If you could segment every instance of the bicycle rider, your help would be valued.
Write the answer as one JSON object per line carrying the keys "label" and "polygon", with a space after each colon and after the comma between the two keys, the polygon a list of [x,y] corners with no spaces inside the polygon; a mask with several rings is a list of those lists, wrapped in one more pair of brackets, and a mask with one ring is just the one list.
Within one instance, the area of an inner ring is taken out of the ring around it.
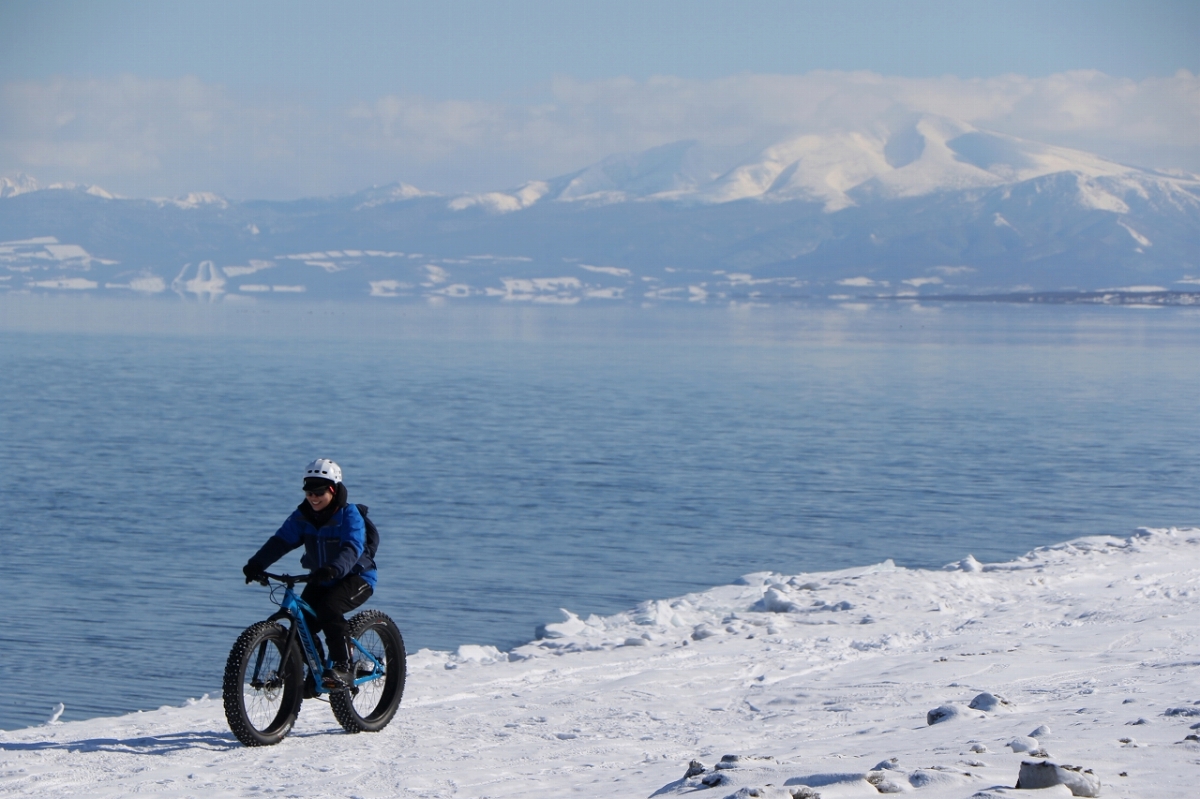
{"label": "bicycle rider", "polygon": [[279,558],[303,544],[306,549],[300,564],[310,570],[310,577],[301,597],[316,613],[316,619],[308,619],[312,632],[324,631],[328,654],[334,665],[322,674],[322,685],[330,691],[348,688],[354,681],[349,646],[349,626],[344,614],[362,605],[372,595],[377,579],[375,564],[365,553],[365,523],[356,506],[347,502],[348,495],[339,465],[329,459],[315,459],[305,469],[303,487],[305,498],[270,539],[254,554],[243,568],[247,584],[256,579]]}

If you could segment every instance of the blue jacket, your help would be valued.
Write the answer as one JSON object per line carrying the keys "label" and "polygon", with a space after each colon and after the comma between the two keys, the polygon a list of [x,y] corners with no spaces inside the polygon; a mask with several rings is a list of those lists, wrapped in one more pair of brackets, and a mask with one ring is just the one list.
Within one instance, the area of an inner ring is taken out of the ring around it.
{"label": "blue jacket", "polygon": [[340,508],[318,530],[297,507],[278,530],[249,561],[262,570],[302,544],[306,548],[300,564],[311,571],[327,565],[334,568],[335,578],[320,585],[328,586],[353,573],[359,573],[374,589],[378,574],[372,561],[363,557],[365,542],[365,526],[362,516],[354,504],[346,503]]}

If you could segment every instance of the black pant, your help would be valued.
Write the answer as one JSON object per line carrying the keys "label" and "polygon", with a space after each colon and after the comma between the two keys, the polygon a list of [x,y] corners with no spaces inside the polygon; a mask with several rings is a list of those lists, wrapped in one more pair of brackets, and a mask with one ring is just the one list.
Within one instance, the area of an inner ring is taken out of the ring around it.
{"label": "black pant", "polygon": [[372,587],[360,575],[351,575],[328,587],[311,584],[307,584],[300,597],[310,605],[316,614],[315,620],[310,616],[307,620],[311,631],[315,634],[324,629],[328,655],[335,663],[349,661],[349,626],[343,615],[366,602],[373,593]]}

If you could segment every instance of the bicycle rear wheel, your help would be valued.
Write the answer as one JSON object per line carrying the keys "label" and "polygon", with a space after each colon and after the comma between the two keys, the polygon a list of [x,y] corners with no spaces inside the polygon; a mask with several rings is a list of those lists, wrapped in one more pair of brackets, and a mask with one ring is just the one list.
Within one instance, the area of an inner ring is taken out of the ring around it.
{"label": "bicycle rear wheel", "polygon": [[[350,635],[377,660],[383,670],[382,676],[351,688],[330,695],[330,705],[337,720],[347,733],[372,732],[382,730],[394,716],[402,698],[406,675],[406,654],[403,640],[397,625],[385,614],[376,610],[367,610],[349,619]],[[355,676],[360,677],[374,673],[377,667],[356,650]]]}
{"label": "bicycle rear wheel", "polygon": [[263,621],[249,627],[237,639],[227,659],[223,683],[223,701],[226,718],[232,732],[246,746],[272,745],[282,740],[288,733],[296,720],[302,699],[303,668],[296,648],[286,649],[288,630],[275,622]]}

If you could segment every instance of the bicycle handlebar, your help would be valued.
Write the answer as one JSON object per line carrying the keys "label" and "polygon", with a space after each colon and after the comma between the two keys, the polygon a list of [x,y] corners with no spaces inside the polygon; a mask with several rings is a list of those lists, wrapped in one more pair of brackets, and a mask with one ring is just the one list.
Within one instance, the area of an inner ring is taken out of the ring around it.
{"label": "bicycle handlebar", "polygon": [[262,572],[260,577],[257,581],[264,586],[269,585],[269,579],[273,579],[290,587],[300,583],[307,583],[312,575],[297,575],[277,574],[266,572]]}

